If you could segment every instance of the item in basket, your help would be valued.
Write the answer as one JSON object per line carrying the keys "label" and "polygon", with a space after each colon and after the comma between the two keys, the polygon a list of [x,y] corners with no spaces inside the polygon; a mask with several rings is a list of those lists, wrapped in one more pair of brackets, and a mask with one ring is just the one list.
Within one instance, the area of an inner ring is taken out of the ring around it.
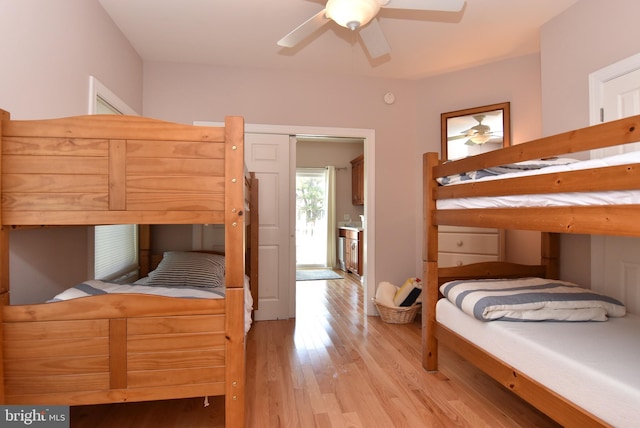
{"label": "item in basket", "polygon": [[405,282],[396,292],[393,300],[395,306],[404,307],[412,306],[414,303],[418,302],[421,295],[422,289],[422,284],[420,278],[408,278]]}
{"label": "item in basket", "polygon": [[376,292],[375,301],[383,305],[392,307],[395,306],[394,302],[394,298],[397,292],[398,288],[397,286],[389,282],[384,281],[379,283]]}

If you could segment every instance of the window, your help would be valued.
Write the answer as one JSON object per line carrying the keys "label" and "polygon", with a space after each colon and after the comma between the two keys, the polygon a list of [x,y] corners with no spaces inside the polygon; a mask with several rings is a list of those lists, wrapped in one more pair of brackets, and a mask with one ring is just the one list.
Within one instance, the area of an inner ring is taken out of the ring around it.
{"label": "window", "polygon": [[89,103],[88,110],[89,114],[115,114],[138,115],[138,113],[130,107],[93,76],[90,76],[89,85]]}
{"label": "window", "polygon": [[117,108],[113,106],[101,97],[98,94],[96,102],[96,114],[122,114]]}
{"label": "window", "polygon": [[296,176],[296,267],[327,266],[327,171],[324,167],[320,169],[297,169]]}
{"label": "window", "polygon": [[[94,227],[92,247],[94,251],[93,264],[93,275],[95,279],[117,282],[125,282],[138,276],[138,225],[105,225]],[[89,114],[136,114],[136,112],[91,75],[90,79]]]}
{"label": "window", "polygon": [[94,233],[95,244],[94,251],[94,277],[95,279],[119,282],[124,282],[136,276],[138,272],[138,237],[136,225],[108,225],[106,226],[94,226]]}

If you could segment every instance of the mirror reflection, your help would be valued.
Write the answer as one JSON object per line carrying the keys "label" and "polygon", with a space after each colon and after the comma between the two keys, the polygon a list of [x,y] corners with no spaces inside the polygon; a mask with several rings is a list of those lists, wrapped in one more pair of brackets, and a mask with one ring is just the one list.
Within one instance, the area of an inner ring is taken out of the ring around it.
{"label": "mirror reflection", "polygon": [[457,159],[506,147],[510,145],[510,121],[509,102],[443,113],[441,117],[442,130],[441,139],[442,160],[448,160]]}

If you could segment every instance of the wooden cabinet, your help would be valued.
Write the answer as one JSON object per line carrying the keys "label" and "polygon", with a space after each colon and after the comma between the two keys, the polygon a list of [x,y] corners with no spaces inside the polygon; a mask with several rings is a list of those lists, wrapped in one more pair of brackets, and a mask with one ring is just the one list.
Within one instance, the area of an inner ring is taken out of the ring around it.
{"label": "wooden cabinet", "polygon": [[443,267],[459,266],[472,263],[503,260],[504,238],[504,231],[496,229],[490,229],[467,227],[440,226],[439,231],[438,240],[439,256],[438,266]]}
{"label": "wooden cabinet", "polygon": [[364,205],[365,200],[364,195],[364,153],[351,161],[352,169],[352,205]]}
{"label": "wooden cabinet", "polygon": [[352,228],[339,228],[339,236],[345,238],[345,246],[344,250],[345,254],[345,270],[359,276],[363,276],[363,268],[362,264],[363,256],[363,232],[364,231]]}

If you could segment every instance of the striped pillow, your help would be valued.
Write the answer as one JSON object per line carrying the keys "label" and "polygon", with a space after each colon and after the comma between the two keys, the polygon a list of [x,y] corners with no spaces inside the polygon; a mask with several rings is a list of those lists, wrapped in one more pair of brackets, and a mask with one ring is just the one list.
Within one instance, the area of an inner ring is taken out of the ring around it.
{"label": "striped pillow", "polygon": [[206,287],[223,287],[225,283],[225,259],[223,255],[193,252],[189,252],[172,251],[170,252],[165,252],[162,260],[156,269],[149,273],[149,280],[147,284],[153,286],[183,286]]}

